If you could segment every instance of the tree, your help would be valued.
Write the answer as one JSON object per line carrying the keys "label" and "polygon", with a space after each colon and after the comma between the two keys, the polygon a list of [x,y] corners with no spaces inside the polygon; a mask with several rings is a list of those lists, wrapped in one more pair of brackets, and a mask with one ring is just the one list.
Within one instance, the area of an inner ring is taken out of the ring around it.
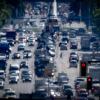
{"label": "tree", "polygon": [[95,11],[93,13],[93,20],[94,24],[96,27],[97,34],[100,36],[100,7],[99,9],[95,9]]}
{"label": "tree", "polygon": [[1,0],[0,3],[0,28],[4,23],[5,25],[5,23],[10,16],[11,14],[11,10],[9,6],[10,5],[7,5],[5,0]]}

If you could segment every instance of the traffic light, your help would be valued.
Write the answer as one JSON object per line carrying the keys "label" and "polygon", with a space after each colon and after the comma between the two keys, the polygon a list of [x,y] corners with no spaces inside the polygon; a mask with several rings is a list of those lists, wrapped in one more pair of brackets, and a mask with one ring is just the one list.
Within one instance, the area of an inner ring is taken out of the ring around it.
{"label": "traffic light", "polygon": [[87,66],[86,62],[82,62],[81,60],[80,67],[80,75],[82,76],[86,76],[87,72]]}
{"label": "traffic light", "polygon": [[88,76],[87,79],[87,90],[91,90],[92,88],[92,77]]}

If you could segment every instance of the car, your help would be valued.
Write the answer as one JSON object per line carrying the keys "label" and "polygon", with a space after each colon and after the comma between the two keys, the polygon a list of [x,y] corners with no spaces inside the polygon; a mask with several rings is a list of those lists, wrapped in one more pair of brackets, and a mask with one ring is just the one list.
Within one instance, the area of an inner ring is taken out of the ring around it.
{"label": "car", "polygon": [[69,36],[71,38],[76,38],[76,34],[74,33],[70,33]]}
{"label": "car", "polygon": [[69,84],[63,84],[62,88],[64,92],[65,91],[67,90],[65,89],[72,89],[71,85]]}
{"label": "car", "polygon": [[79,56],[78,56],[77,52],[71,52],[70,55],[69,60],[70,62],[73,58],[73,60],[77,60],[78,61],[79,60]]}
{"label": "car", "polygon": [[77,57],[73,56],[72,55],[69,59],[69,63],[70,62],[74,60],[78,62],[78,61]]}
{"label": "car", "polygon": [[91,81],[93,82],[92,85],[92,92],[95,96],[99,96],[100,94],[100,81],[96,79],[96,80]]}
{"label": "car", "polygon": [[0,59],[4,59],[5,60],[9,59],[9,55],[3,54],[5,53],[0,53]]}
{"label": "car", "polygon": [[23,82],[31,82],[32,80],[32,75],[31,71],[27,70],[23,70],[21,74],[21,78]]}
{"label": "car", "polygon": [[21,73],[22,76],[26,75],[30,75],[31,77],[32,74],[30,70],[29,69],[25,69],[23,70],[22,71],[22,75]]}
{"label": "car", "polygon": [[55,89],[51,89],[48,91],[50,91],[49,95],[50,93],[50,97],[60,97],[61,95],[60,91],[56,91]]}
{"label": "car", "polygon": [[47,45],[47,49],[50,50],[55,50],[55,45]]}
{"label": "car", "polygon": [[23,36],[19,36],[19,40],[18,38],[19,42],[24,42],[25,44],[27,40],[25,34],[21,35]]}
{"label": "car", "polygon": [[17,64],[15,62],[14,64],[10,64],[9,73],[14,73],[19,74],[20,68],[21,67]]}
{"label": "car", "polygon": [[67,50],[67,44],[63,43],[60,43],[60,50]]}
{"label": "car", "polygon": [[41,77],[45,76],[44,75],[44,68],[35,68],[35,72],[36,76]]}
{"label": "car", "polygon": [[27,68],[28,69],[29,68],[26,62],[27,61],[21,61],[20,66],[20,68]]}
{"label": "car", "polygon": [[62,31],[61,35],[64,37],[69,35],[68,34],[66,31]]}
{"label": "car", "polygon": [[65,95],[67,95],[71,97],[73,96],[73,90],[71,88],[67,88],[63,93]]}
{"label": "car", "polygon": [[77,49],[78,45],[77,41],[73,40],[71,40],[70,43],[70,49]]}
{"label": "car", "polygon": [[9,83],[18,83],[19,79],[19,75],[18,74],[13,72],[14,73],[10,73],[9,78]]}
{"label": "car", "polygon": [[12,51],[12,49],[8,42],[0,42],[0,53],[5,53],[3,54],[9,55]]}
{"label": "car", "polygon": [[25,50],[25,43],[19,43],[18,47],[18,51],[23,50]]}
{"label": "car", "polygon": [[29,37],[27,41],[29,42],[33,42],[34,43],[36,39],[36,37],[30,36]]}
{"label": "car", "polygon": [[78,64],[77,60],[71,60],[70,63],[70,67],[75,67],[76,69]]}
{"label": "car", "polygon": [[32,81],[32,77],[27,75],[25,76],[23,76],[22,81],[25,82],[31,82]]}
{"label": "car", "polygon": [[57,78],[58,84],[62,84],[63,86],[63,84],[67,84],[69,80],[69,79],[66,73],[62,72],[63,73],[58,73],[58,77]]}
{"label": "car", "polygon": [[53,50],[49,50],[48,52],[50,56],[54,57],[55,55],[55,50],[51,49]]}
{"label": "car", "polygon": [[11,91],[6,91],[3,96],[3,97],[7,99],[10,98],[8,99],[13,98],[17,98],[16,94],[14,90],[9,90]]}
{"label": "car", "polygon": [[15,42],[13,39],[7,39],[7,40],[10,45],[10,46],[14,46]]}
{"label": "car", "polygon": [[31,50],[24,50],[23,54],[23,58],[31,58],[32,57],[32,53]]}
{"label": "car", "polygon": [[80,85],[86,83],[86,78],[81,77],[77,77],[74,82],[75,88],[77,92],[80,88]]}
{"label": "car", "polygon": [[3,89],[4,87],[4,80],[0,80],[0,89]]}
{"label": "car", "polygon": [[80,88],[78,92],[77,90],[77,94],[78,96],[83,94],[86,95],[87,98],[88,94],[88,93],[86,89],[85,88],[81,88],[81,90]]}
{"label": "car", "polygon": [[97,36],[93,36],[95,35],[91,36],[90,41],[91,42],[95,42],[97,40]]}
{"label": "car", "polygon": [[34,46],[34,42],[33,41],[29,41],[28,44],[28,46]]}
{"label": "car", "polygon": [[1,39],[0,37],[0,42],[7,42],[7,38],[6,37],[2,37]]}
{"label": "car", "polygon": [[0,79],[5,80],[6,76],[5,71],[4,70],[0,70]]}
{"label": "car", "polygon": [[14,53],[12,57],[12,59],[20,59],[21,58],[20,53]]}
{"label": "car", "polygon": [[4,88],[4,92],[10,91],[14,90],[11,88]]}
{"label": "car", "polygon": [[47,90],[44,88],[38,88],[33,95],[33,99],[35,97],[43,97],[41,98],[46,97],[47,97],[48,93],[47,95]]}
{"label": "car", "polygon": [[87,93],[86,89],[82,88],[84,89],[80,89],[78,92],[78,94],[77,94],[79,98],[81,98],[80,100],[82,99],[82,98],[87,99],[88,95],[88,91]]}
{"label": "car", "polygon": [[64,37],[61,39],[61,43],[63,43],[67,44],[68,42],[68,38],[66,37]]}
{"label": "car", "polygon": [[78,57],[78,53],[76,51],[72,51],[70,54],[70,56],[74,56]]}
{"label": "car", "polygon": [[7,64],[7,60],[3,59],[0,59],[0,70],[6,70]]}

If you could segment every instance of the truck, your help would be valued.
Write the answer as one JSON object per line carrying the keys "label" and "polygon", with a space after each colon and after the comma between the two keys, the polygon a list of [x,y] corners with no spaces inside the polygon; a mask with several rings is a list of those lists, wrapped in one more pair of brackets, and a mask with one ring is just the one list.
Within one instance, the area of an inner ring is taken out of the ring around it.
{"label": "truck", "polygon": [[82,36],[81,39],[81,50],[90,50],[90,37],[88,36]]}
{"label": "truck", "polygon": [[11,48],[8,42],[0,42],[0,53],[5,54],[6,54],[8,57],[11,52]]}
{"label": "truck", "polygon": [[88,66],[88,74],[94,79],[100,80],[100,67],[96,65],[92,65],[94,66]]}
{"label": "truck", "polygon": [[14,30],[7,30],[6,33],[6,37],[7,39],[11,39],[16,40],[17,32]]}

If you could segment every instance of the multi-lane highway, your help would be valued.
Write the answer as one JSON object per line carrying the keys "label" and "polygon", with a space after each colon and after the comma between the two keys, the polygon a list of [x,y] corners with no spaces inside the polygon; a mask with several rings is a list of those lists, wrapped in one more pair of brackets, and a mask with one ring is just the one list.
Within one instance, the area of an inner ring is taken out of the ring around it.
{"label": "multi-lane highway", "polygon": [[[63,79],[61,80],[62,84],[57,80],[59,73],[66,73],[69,80],[68,79],[68,84],[70,88],[74,95],[72,96],[75,96],[79,94],[75,91],[77,91],[75,88],[75,81],[77,78],[78,77],[82,78],[84,77],[80,77],[80,60],[82,59],[82,55],[84,54],[88,54],[93,53],[92,50],[88,51],[82,51],[81,48],[81,35],[77,35],[73,38],[70,37],[71,31],[72,31],[73,35],[75,31],[76,33],[76,28],[82,28],[86,31],[85,35],[83,32],[84,37],[86,35],[87,31],[86,26],[85,24],[80,24],[82,23],[72,21],[72,23],[66,22],[65,23],[67,24],[63,24],[62,20],[63,20],[63,18],[59,18],[61,19],[60,26],[59,25],[60,29],[58,32],[53,32],[56,37],[57,33],[59,33],[58,39],[53,36],[50,29],[49,33],[46,29],[45,22],[48,26],[49,23],[51,25],[50,28],[53,28],[53,25],[46,20],[51,18],[55,18],[51,20],[54,20],[54,22],[56,17],[58,22],[57,14],[58,14],[57,10],[57,6],[60,6],[58,7],[62,6],[62,11],[63,9],[64,11],[63,6],[67,9],[68,12],[65,13],[70,14],[69,13],[69,4],[63,5],[65,4],[59,5],[61,4],[57,5],[56,1],[54,1],[54,3],[50,6],[50,4],[45,6],[49,8],[47,11],[49,11],[45,19],[46,21],[41,25],[42,20],[41,17],[43,15],[32,14],[34,15],[25,14],[24,18],[22,20],[20,19],[14,20],[14,23],[19,25],[20,23],[22,30],[22,34],[26,34],[25,35],[25,39],[29,38],[33,31],[34,31],[34,27],[38,29],[39,33],[45,33],[41,35],[40,36],[39,38],[41,42],[39,44],[39,41],[37,40],[35,41],[35,45],[30,47],[28,46],[28,42],[25,43],[25,47],[26,51],[28,49],[32,51],[32,57],[30,58],[24,59],[23,56],[23,51],[18,51],[18,47],[19,43],[18,42],[12,47],[12,51],[7,61],[7,65],[5,73],[6,73],[6,76],[4,84],[4,88],[10,88],[14,90],[16,94],[17,98],[19,98],[20,94],[31,94],[36,92],[35,87],[37,84],[34,82],[37,80],[47,79],[43,75],[40,77],[37,76],[35,72],[36,70],[34,69],[38,68],[41,73],[41,64],[43,68],[45,65],[46,64],[42,65],[41,62],[41,55],[43,55],[39,53],[38,56],[40,58],[36,59],[36,56],[34,52],[37,50],[37,46],[39,46],[40,45],[39,50],[40,48],[42,52],[46,48],[47,56],[44,52],[43,56],[46,56],[51,58],[52,60],[52,57],[56,66],[56,72],[55,72],[53,77],[50,78],[56,80],[57,81],[53,83],[53,81],[50,83],[49,77],[47,82],[43,84],[38,88],[40,89],[39,93],[41,94],[45,92],[41,90],[41,89],[45,89],[46,86],[43,85],[48,85],[45,94],[48,96],[53,96],[57,95],[58,97],[62,96],[63,95],[64,97],[64,92],[63,88],[64,84],[63,81],[62,83]],[[19,78],[18,83],[14,84],[9,83],[9,69],[11,64],[16,64],[21,65],[19,64],[23,61],[26,61],[30,70],[32,74],[32,81],[30,82],[24,82],[22,81],[21,76],[23,69],[20,69],[19,74]],[[71,60],[76,62],[74,64],[71,68],[70,66],[71,62],[70,58],[70,54],[73,52],[74,52],[74,56],[76,56],[75,53],[77,53],[79,57],[79,61],[75,60],[77,59],[77,57]],[[64,42],[62,44],[65,45],[66,40],[63,41],[63,39],[62,38],[66,39],[66,38],[68,39],[66,47],[67,47],[67,50],[61,50],[60,48],[60,44],[62,41]],[[21,53],[20,54],[21,58],[19,59],[12,59],[12,57],[15,52]],[[78,45],[76,46],[78,47],[74,47],[75,45],[75,41],[72,49],[71,46],[71,42],[72,40],[76,40]],[[50,88],[49,84],[50,85],[58,86],[58,88],[57,92],[54,88]],[[51,52],[52,52],[56,55],[54,57],[50,56],[49,51],[47,50],[51,49]],[[5,92],[3,88],[1,91],[0,89],[0,97],[3,97],[4,92]],[[29,23],[31,19],[34,23],[34,25],[33,26]],[[67,37],[62,36],[62,35],[64,31],[66,36],[67,34]],[[34,62],[37,60],[38,60],[37,64],[35,67]],[[87,95],[87,91],[83,92],[88,96],[92,93],[88,94]],[[73,67],[76,63],[77,62],[77,67]],[[38,32],[35,32],[36,36],[38,36]],[[52,7],[52,11],[50,11],[50,8],[51,6]],[[66,30],[62,30],[64,26]],[[35,16],[38,18],[31,18]],[[26,33],[24,33],[23,29],[24,31],[25,29]],[[21,34],[19,32],[16,34]],[[53,48],[54,49],[54,48],[56,49],[52,51]],[[86,86],[84,88],[86,91]],[[46,35],[46,34],[50,34],[51,35]],[[56,94],[52,94],[53,93],[58,93]],[[36,13],[39,11],[37,10],[35,11],[37,11]],[[18,35],[18,39],[20,36]],[[51,48],[49,47],[51,44]],[[44,8],[39,7],[42,9]],[[65,11],[63,12],[64,14],[65,12]],[[53,42],[56,41],[56,43]],[[65,85],[66,85],[66,83],[65,81]],[[97,97],[96,100],[98,100]],[[67,19],[68,15],[66,18]],[[71,28],[70,30],[68,29]],[[47,36],[46,38],[44,37]],[[46,40],[43,39],[45,38]],[[65,87],[64,89],[66,90]],[[60,90],[61,88],[61,91],[59,91]],[[59,13],[61,13],[60,11]],[[39,37],[35,37],[37,38]],[[62,92],[60,93],[58,92]],[[60,96],[58,95],[60,94]],[[92,95],[94,95],[93,93]],[[74,29],[74,32],[73,31]],[[39,65],[40,64],[40,67]],[[51,95],[50,94],[51,92]]]}

